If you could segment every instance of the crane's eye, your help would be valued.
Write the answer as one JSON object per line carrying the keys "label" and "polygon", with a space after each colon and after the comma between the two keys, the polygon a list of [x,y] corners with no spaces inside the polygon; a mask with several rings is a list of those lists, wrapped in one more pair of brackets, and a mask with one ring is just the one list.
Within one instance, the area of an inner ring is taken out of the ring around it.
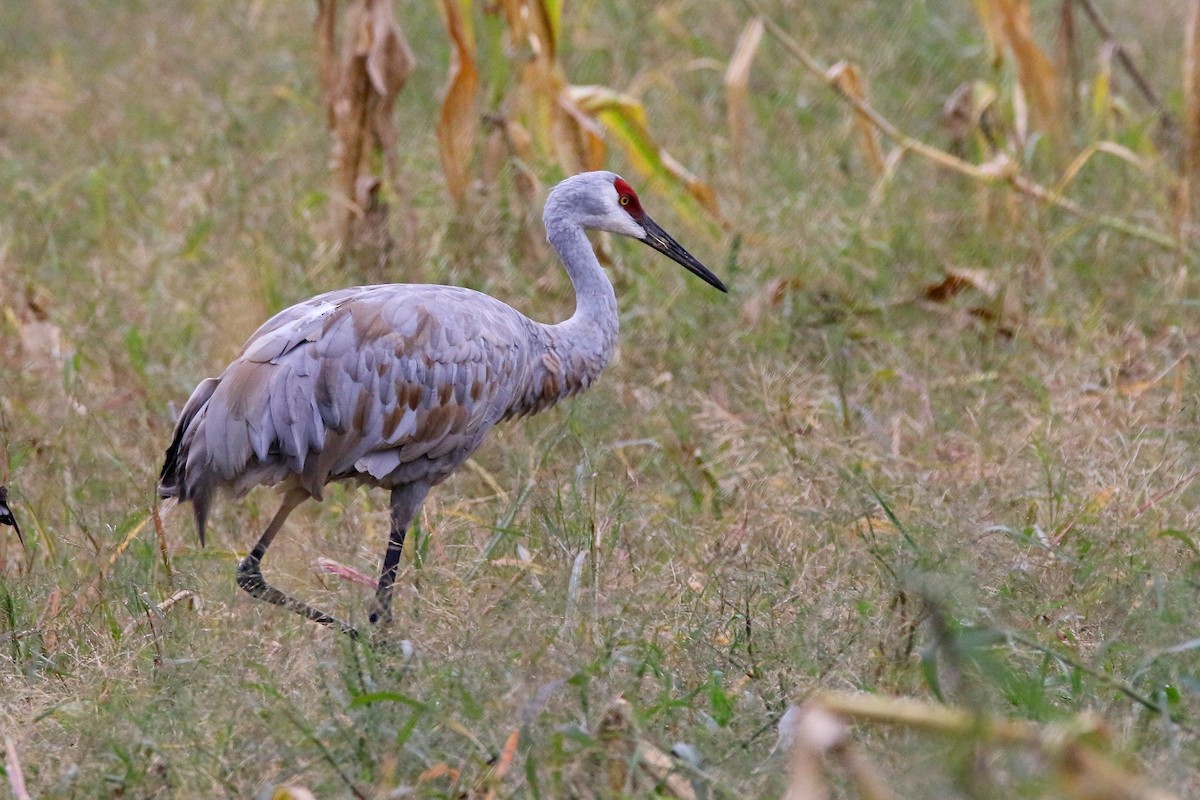
{"label": "crane's eye", "polygon": [[628,206],[630,202],[630,199],[628,195],[621,195],[619,198],[619,202],[621,206]]}

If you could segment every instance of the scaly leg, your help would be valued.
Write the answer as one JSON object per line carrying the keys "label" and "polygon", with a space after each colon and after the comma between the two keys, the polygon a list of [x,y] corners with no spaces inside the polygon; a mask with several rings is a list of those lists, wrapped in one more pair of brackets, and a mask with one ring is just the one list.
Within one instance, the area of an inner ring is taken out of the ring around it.
{"label": "scaly leg", "polygon": [[358,639],[358,632],[351,626],[282,592],[266,583],[261,571],[261,561],[276,534],[292,511],[310,496],[304,489],[291,489],[285,495],[278,511],[248,556],[240,562],[237,575],[238,585],[257,599],[281,606],[321,624],[334,626],[353,638]]}
{"label": "scaly leg", "polygon": [[392,618],[392,593],[407,530],[430,489],[430,485],[426,483],[413,483],[397,487],[391,491],[391,525],[388,544],[384,557],[374,605],[370,615],[370,623],[378,625],[382,629],[390,625]]}

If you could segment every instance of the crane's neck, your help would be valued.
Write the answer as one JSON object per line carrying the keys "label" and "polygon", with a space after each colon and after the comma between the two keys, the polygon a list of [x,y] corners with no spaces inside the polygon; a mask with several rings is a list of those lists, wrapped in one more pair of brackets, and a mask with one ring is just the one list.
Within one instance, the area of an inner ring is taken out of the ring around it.
{"label": "crane's neck", "polygon": [[554,325],[539,326],[544,351],[533,362],[528,384],[505,414],[505,418],[538,412],[588,388],[608,363],[615,349],[618,330],[618,317],[614,290],[598,261],[582,227],[573,221],[553,217],[547,214],[548,239],[560,257],[571,279],[576,295],[576,311],[568,320]]}
{"label": "crane's neck", "polygon": [[615,347],[619,326],[615,293],[612,285],[600,264],[590,242],[581,226],[564,220],[560,225],[548,224],[548,240],[558,254],[571,280],[576,296],[576,311],[570,319],[554,327],[561,343],[571,350],[578,350],[583,355],[599,359],[597,372],[608,362]]}

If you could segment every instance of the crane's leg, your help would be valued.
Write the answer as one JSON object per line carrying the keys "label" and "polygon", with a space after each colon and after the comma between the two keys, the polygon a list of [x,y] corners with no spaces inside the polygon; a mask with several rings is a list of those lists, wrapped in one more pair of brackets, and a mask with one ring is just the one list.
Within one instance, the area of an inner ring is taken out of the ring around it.
{"label": "crane's leg", "polygon": [[394,488],[391,493],[391,524],[387,549],[385,553],[374,606],[370,615],[370,622],[384,628],[390,625],[392,618],[391,611],[393,588],[398,569],[407,530],[429,491],[430,485],[426,483],[413,483]]}
{"label": "crane's leg", "polygon": [[293,488],[286,493],[278,511],[248,556],[240,562],[237,575],[238,585],[257,599],[281,606],[321,624],[334,626],[353,638],[358,639],[358,633],[353,627],[267,584],[261,572],[261,561],[273,539],[292,511],[310,496],[304,489]]}

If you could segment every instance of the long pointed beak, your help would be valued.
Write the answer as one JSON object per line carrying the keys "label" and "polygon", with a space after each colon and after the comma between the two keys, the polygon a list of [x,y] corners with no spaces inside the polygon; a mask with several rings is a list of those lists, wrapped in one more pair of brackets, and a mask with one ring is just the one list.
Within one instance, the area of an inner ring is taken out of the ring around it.
{"label": "long pointed beak", "polygon": [[723,292],[729,291],[723,282],[697,259],[693,256],[648,216],[643,216],[640,221],[647,234],[641,241],[652,248],[666,255],[710,285]]}

